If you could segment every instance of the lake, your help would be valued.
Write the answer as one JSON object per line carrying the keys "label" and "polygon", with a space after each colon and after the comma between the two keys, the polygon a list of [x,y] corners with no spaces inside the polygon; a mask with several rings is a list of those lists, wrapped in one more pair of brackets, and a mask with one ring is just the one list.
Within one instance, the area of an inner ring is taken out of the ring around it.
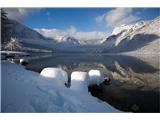
{"label": "lake", "polygon": [[117,55],[95,54],[53,54],[47,57],[40,57],[37,59],[33,59],[29,60],[29,64],[26,67],[26,69],[34,71],[39,72],[46,67],[58,67],[63,69],[67,71],[67,72],[70,77],[71,72],[79,70],[82,71],[88,71],[91,69],[97,69],[101,71],[104,75],[110,77],[111,81],[107,84],[103,83],[98,86],[93,86],[89,87],[89,91],[90,91],[92,95],[120,110],[128,112],[160,112],[159,103],[160,95],[159,97],[160,91],[160,81],[159,77],[160,73],[159,64],[159,56],[153,55],[152,56],[146,55],[138,55],[135,57],[133,56]]}

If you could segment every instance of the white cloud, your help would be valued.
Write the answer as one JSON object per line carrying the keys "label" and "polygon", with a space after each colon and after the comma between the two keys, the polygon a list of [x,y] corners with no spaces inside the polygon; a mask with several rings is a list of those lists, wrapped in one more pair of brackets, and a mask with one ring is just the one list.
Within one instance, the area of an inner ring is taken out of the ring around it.
{"label": "white cloud", "polygon": [[102,15],[96,17],[96,21],[100,23],[104,23],[108,26],[106,27],[112,27],[112,28],[116,26],[118,26],[124,24],[129,24],[137,21],[138,19],[139,21],[139,17],[138,17],[134,15],[133,14],[133,9],[131,8],[118,8],[114,9]]}
{"label": "white cloud", "polygon": [[[70,28],[65,31],[57,29],[44,29],[46,28],[38,29],[34,29],[46,37],[54,38],[55,39],[60,37],[61,36],[71,36],[81,41],[91,42],[93,41],[98,43],[99,42],[105,38],[110,34],[106,32],[103,32],[91,31],[87,32],[77,31],[77,29],[73,26],[70,27]],[[95,41],[96,40],[98,41]]]}
{"label": "white cloud", "polygon": [[72,36],[72,35],[76,34],[77,30],[74,26],[69,26],[71,27],[67,30],[68,34]]}
{"label": "white cloud", "polygon": [[87,32],[77,32],[72,36],[78,39],[87,40],[100,40],[106,38],[109,34],[106,32],[100,32],[94,31],[91,31]]}
{"label": "white cloud", "polygon": [[55,37],[62,36],[66,36],[67,34],[67,32],[61,30],[55,29],[50,29],[43,28],[39,29],[35,29],[36,31],[40,33],[46,37],[57,38]]}
{"label": "white cloud", "polygon": [[20,21],[26,18],[30,12],[36,11],[41,9],[37,8],[39,9],[31,8],[5,8],[5,9],[8,14],[7,16],[11,19],[17,20]]}

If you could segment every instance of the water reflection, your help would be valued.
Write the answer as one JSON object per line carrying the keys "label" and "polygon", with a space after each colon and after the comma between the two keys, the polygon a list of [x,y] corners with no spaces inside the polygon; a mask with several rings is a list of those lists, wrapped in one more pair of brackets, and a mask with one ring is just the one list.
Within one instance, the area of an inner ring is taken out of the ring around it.
{"label": "water reflection", "polygon": [[93,96],[95,96],[117,108],[124,111],[141,112],[159,112],[159,93],[160,93],[159,89],[160,85],[159,74],[159,57],[157,56],[133,57],[129,56],[115,55],[98,55],[92,54],[88,55],[80,54],[56,54],[51,57],[38,59],[39,60],[31,60],[27,67],[27,69],[33,70],[39,72],[46,67],[60,67],[68,72],[69,76],[72,71],[80,70],[81,71],[88,71],[91,69],[98,69],[105,75],[110,77],[111,81],[109,85],[103,84],[99,86],[93,86],[89,88],[89,89]]}

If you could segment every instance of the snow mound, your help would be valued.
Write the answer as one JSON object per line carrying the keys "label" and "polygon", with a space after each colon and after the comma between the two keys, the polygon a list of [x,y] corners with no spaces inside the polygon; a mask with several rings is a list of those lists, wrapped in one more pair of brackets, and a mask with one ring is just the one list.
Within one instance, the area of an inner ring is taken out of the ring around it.
{"label": "snow mound", "polygon": [[49,67],[50,68],[45,68],[41,71],[40,75],[44,76],[45,77],[50,78],[55,80],[60,81],[60,84],[64,85],[64,82],[65,84],[68,80],[68,76],[66,72],[66,71],[63,70],[59,68],[55,68]]}
{"label": "snow mound", "polygon": [[[71,89],[67,88],[64,86],[58,86],[59,82],[55,80],[50,80],[50,78],[44,77],[38,73],[24,69],[24,67],[22,66],[7,62],[2,62],[2,112],[38,112],[42,113],[47,112],[121,112],[108,104],[99,100],[91,95],[88,91],[83,89],[83,92],[76,91],[75,89]],[[81,72],[73,72],[72,76],[73,84],[74,87],[77,81],[78,82],[83,83],[87,78],[87,73]],[[53,69],[52,67],[51,71],[56,71],[59,76],[58,70],[59,72],[59,69]],[[49,70],[45,68],[45,72]]]}
{"label": "snow mound", "polygon": [[86,73],[88,72],[75,71],[71,73],[71,87],[70,88],[77,91],[82,91],[83,90],[88,91],[87,88],[88,90],[87,85],[87,81],[89,78],[88,74]]}
{"label": "snow mound", "polygon": [[88,81],[88,86],[91,85],[98,85],[103,82],[104,78],[104,77],[99,70],[90,70],[88,73],[90,79],[88,79],[87,83]]}

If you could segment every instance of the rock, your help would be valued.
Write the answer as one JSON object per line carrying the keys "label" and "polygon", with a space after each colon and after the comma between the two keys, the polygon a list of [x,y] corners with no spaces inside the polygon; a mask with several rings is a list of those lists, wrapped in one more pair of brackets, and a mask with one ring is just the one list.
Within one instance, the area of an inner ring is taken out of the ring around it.
{"label": "rock", "polygon": [[29,64],[28,63],[28,60],[24,59],[21,59],[19,60],[20,64],[25,65]]}
{"label": "rock", "polygon": [[106,85],[109,85],[111,80],[109,77],[105,77],[104,80],[104,82],[102,82]]}
{"label": "rock", "polygon": [[139,110],[139,106],[135,104],[133,105],[132,105],[131,109],[134,111],[138,111]]}

